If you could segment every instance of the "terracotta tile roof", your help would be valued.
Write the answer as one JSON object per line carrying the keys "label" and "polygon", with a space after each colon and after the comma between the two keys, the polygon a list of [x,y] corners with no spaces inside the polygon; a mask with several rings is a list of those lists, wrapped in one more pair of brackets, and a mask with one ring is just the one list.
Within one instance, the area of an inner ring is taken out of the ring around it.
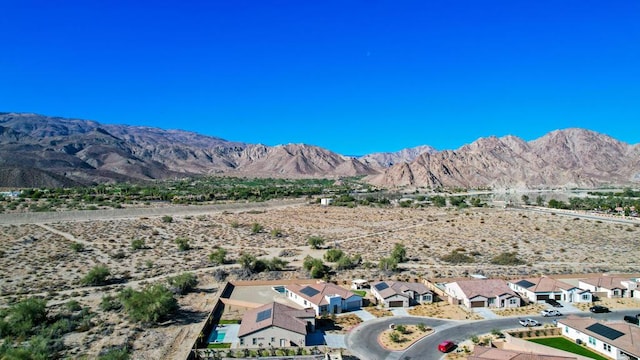
{"label": "terracotta tile roof", "polygon": [[567,357],[521,352],[510,350],[506,350],[494,348],[475,346],[472,354],[468,358],[468,360],[544,360],[563,360],[578,359],[575,357]]}
{"label": "terracotta tile roof", "polygon": [[238,334],[241,337],[255,332],[271,326],[275,326],[301,334],[307,335],[306,319],[315,319],[315,311],[312,309],[306,309],[302,310],[290,307],[279,303],[273,302],[251,310],[247,311],[243,317]]}
{"label": "terracotta tile roof", "polygon": [[499,295],[508,294],[515,296],[518,296],[512,289],[508,287],[506,281],[499,279],[469,279],[456,282],[462,291],[469,300],[477,296],[481,296],[489,298],[495,297]]}
{"label": "terracotta tile roof", "polygon": [[[579,331],[587,335],[602,341],[618,348],[634,356],[639,357],[640,355],[640,327],[627,323],[606,323],[590,318],[584,318],[573,316],[571,316],[564,319],[558,319],[558,324],[563,324]],[[612,340],[588,329],[586,329],[595,324],[600,324],[620,332],[623,335]]]}
{"label": "terracotta tile roof", "polygon": [[[577,287],[564,282],[563,281],[547,277],[538,277],[534,278],[530,278],[514,280],[508,282],[519,285],[528,290],[534,292],[553,292],[563,290],[569,290]],[[523,286],[527,282],[534,284],[528,287]]]}
{"label": "terracotta tile roof", "polygon": [[622,281],[633,281],[629,278],[625,277],[616,277],[602,276],[604,277],[599,277],[583,279],[579,280],[587,284],[606,289],[626,289],[626,287],[622,285]]}
{"label": "terracotta tile roof", "polygon": [[[286,288],[290,291],[318,306],[328,304],[326,296],[338,295],[345,300],[355,296],[359,296],[348,290],[331,283],[316,283],[318,284],[301,285],[295,284],[287,285]],[[316,290],[314,291],[307,291],[307,287]],[[314,293],[311,297],[304,292],[309,294]]]}
{"label": "terracotta tile roof", "polygon": [[[420,283],[389,281],[381,281],[375,283],[371,285],[384,299],[396,295],[400,295],[405,297],[409,297],[404,293],[407,291],[413,291],[419,295],[426,294],[431,292],[424,284]],[[382,290],[378,290],[377,285],[386,283],[388,287]]]}

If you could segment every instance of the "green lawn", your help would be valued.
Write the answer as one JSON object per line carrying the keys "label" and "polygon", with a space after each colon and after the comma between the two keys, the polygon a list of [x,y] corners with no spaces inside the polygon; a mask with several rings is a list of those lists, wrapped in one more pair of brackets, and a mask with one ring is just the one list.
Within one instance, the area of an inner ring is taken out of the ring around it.
{"label": "green lawn", "polygon": [[362,290],[351,290],[351,292],[355,293],[355,294],[360,296],[364,298],[366,295],[366,291]]}
{"label": "green lawn", "polygon": [[599,360],[609,360],[609,359],[594,352],[590,350],[585,346],[579,345],[565,338],[561,337],[555,337],[551,338],[547,338],[529,339],[529,341],[551,347],[569,352],[588,357]]}
{"label": "green lawn", "polygon": [[223,349],[227,348],[227,349],[231,347],[231,343],[209,343],[207,346],[207,348],[214,349]]}

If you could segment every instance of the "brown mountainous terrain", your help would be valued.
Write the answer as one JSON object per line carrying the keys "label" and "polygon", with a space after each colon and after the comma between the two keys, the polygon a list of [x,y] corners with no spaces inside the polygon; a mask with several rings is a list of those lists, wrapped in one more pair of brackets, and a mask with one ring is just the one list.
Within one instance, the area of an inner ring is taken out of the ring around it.
{"label": "brown mountainous terrain", "polygon": [[542,188],[563,186],[592,188],[613,185],[637,186],[640,182],[640,145],[633,146],[592,131],[574,128],[554,131],[538,139],[528,142],[513,136],[481,138],[454,151],[445,151],[433,153],[424,153],[411,162],[394,165],[379,175],[368,178],[372,183],[382,186],[407,186],[476,188],[480,187],[503,188]]}
{"label": "brown mountainous terrain", "polygon": [[517,187],[539,188],[564,186],[593,187],[608,185],[637,185],[640,181],[640,145],[631,146],[605,135],[582,129],[557,130],[531,142],[512,136],[483,138],[455,150],[437,151],[428,145],[391,153],[378,153],[357,157],[344,156],[316,146],[297,144],[273,146],[235,142],[185,131],[133,126],[101,124],[93,121],[69,119],[22,113],[0,113],[0,187],[68,186],[106,182],[139,181],[211,174],[223,174],[236,176],[301,178],[306,177],[335,177],[367,175],[366,179],[374,184],[386,187],[490,187],[494,188]]}
{"label": "brown mountainous terrain", "polygon": [[0,113],[0,186],[61,186],[119,181],[136,181],[221,173],[242,176],[271,176],[295,178],[304,177],[328,177],[370,175],[378,171],[354,158],[340,155],[315,146],[293,144],[271,147],[262,145],[240,143],[184,131],[132,126],[99,124],[98,122],[19,113]]}

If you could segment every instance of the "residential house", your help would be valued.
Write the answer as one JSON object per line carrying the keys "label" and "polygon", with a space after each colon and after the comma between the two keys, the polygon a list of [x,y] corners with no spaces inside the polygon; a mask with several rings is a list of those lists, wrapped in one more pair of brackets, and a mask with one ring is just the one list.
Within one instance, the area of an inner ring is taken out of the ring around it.
{"label": "residential house", "polygon": [[584,290],[576,286],[571,285],[560,280],[547,277],[537,277],[508,281],[509,287],[516,292],[523,298],[525,298],[532,302],[544,301],[550,299],[569,302],[592,302],[592,293],[588,290]]}
{"label": "residential house", "polygon": [[290,300],[306,308],[308,307],[313,308],[317,315],[335,314],[347,311],[359,310],[362,306],[362,297],[346,289],[331,283],[316,283],[318,284],[302,285],[294,284],[285,286],[285,296]]}
{"label": "residential house", "polygon": [[424,284],[420,283],[389,281],[380,281],[371,285],[371,292],[381,305],[382,304],[386,307],[406,307],[418,304],[433,302],[433,294]]}
{"label": "residential house", "polygon": [[468,308],[486,307],[495,308],[513,308],[521,306],[521,299],[516,292],[511,289],[504,280],[498,279],[469,279],[467,280],[461,280],[444,284],[444,291],[449,296],[452,303],[462,304]]}
{"label": "residential house", "polygon": [[637,360],[640,356],[640,327],[626,323],[606,323],[590,318],[586,318],[572,316],[557,320],[557,327],[561,328],[564,336],[576,342],[585,344],[588,348],[609,358],[618,359],[633,359]]}
{"label": "residential house", "polygon": [[609,298],[634,297],[634,293],[637,289],[638,283],[634,280],[627,277],[601,276],[599,277],[590,278],[579,280],[579,287],[597,293],[605,294]]}
{"label": "residential house", "polygon": [[472,353],[467,358],[467,360],[574,360],[578,357],[568,357],[555,355],[539,354],[530,352],[510,350],[496,348],[483,346],[475,346]]}
{"label": "residential house", "polygon": [[249,348],[266,347],[272,346],[277,347],[300,346],[306,346],[306,338],[307,334],[314,331],[315,327],[315,312],[311,309],[298,309],[279,303],[273,302],[257,308],[249,310],[243,317],[238,333],[239,343],[239,347]]}

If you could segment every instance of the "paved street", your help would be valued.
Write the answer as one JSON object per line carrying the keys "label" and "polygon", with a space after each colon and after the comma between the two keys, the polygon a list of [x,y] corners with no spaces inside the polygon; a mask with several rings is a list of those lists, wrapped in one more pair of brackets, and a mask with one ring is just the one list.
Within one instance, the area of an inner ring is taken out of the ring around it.
{"label": "paved street", "polygon": [[[363,323],[346,335],[345,342],[348,349],[355,355],[362,359],[373,360],[436,360],[441,358],[443,354],[437,351],[437,346],[441,341],[449,340],[459,343],[469,339],[473,336],[489,333],[494,329],[502,330],[522,328],[518,322],[518,317],[512,317],[474,321],[466,320],[462,321],[433,319],[423,317],[403,316],[379,318]],[[435,332],[412,345],[404,351],[391,352],[381,347],[377,341],[378,335],[392,324],[415,324],[422,323],[428,326],[434,328]],[[640,311],[634,309],[601,314],[595,314],[583,312],[574,314],[580,316],[590,316],[599,320],[608,321],[614,320],[619,321],[626,315],[634,315]],[[540,316],[526,316],[542,323],[551,323],[553,319]]]}

